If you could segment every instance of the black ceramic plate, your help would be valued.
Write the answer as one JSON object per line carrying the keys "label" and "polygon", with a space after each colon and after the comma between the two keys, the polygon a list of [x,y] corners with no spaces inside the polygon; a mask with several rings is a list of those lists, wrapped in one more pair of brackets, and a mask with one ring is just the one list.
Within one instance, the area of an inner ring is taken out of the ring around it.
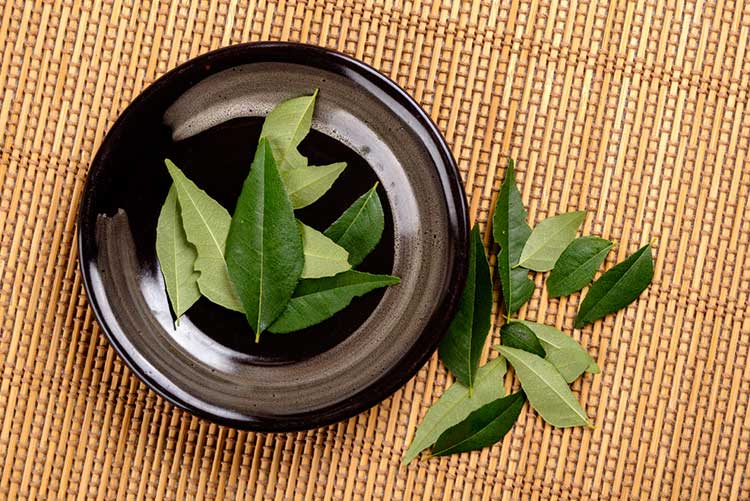
{"label": "black ceramic plate", "polygon": [[[80,211],[79,227],[80,263],[89,300],[106,335],[127,364],[153,389],[178,406],[220,423],[261,431],[298,430],[324,425],[359,413],[385,398],[405,383],[430,357],[451,319],[465,279],[468,228],[466,204],[457,168],[443,137],[419,106],[399,87],[363,63],[334,52],[310,46],[282,43],[261,43],[228,47],[194,59],[158,79],[125,110],[108,134],[92,164]],[[297,215],[313,228],[325,229],[348,205],[378,181],[380,196],[386,210],[386,228],[382,242],[359,268],[373,273],[390,273],[401,277],[401,284],[358,299],[334,318],[302,332],[278,335],[265,333],[257,345],[243,316],[201,299],[189,310],[175,329],[155,252],[155,229],[159,211],[171,183],[162,159],[171,157],[195,183],[232,212],[256,146],[263,115],[283,99],[310,93],[320,89],[311,132],[300,148],[313,165],[347,160],[348,168],[324,197]]]}

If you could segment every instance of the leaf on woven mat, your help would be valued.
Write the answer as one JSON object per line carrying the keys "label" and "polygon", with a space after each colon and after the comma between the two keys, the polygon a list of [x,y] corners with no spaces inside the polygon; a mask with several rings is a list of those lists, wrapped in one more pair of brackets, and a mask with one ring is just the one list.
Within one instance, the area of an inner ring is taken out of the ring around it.
{"label": "leaf on woven mat", "polygon": [[546,281],[546,287],[551,298],[569,295],[583,288],[592,281],[596,272],[608,254],[613,245],[610,241],[594,236],[583,236],[572,241],[560,256]]}
{"label": "leaf on woven mat", "polygon": [[537,337],[533,331],[525,325],[516,321],[512,321],[503,325],[501,329],[501,339],[503,345],[523,350],[537,355],[541,357],[546,357],[545,350]]}
{"label": "leaf on woven mat", "polygon": [[552,270],[561,254],[574,238],[577,231],[585,218],[585,211],[579,211],[553,216],[541,221],[533,230],[526,242],[520,256],[518,266],[540,272]]}

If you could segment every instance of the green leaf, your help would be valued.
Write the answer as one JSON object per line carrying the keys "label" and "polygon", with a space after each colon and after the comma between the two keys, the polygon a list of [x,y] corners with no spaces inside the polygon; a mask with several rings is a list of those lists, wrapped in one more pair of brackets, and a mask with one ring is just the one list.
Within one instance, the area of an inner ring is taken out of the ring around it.
{"label": "green leaf", "polygon": [[376,275],[350,270],[332,277],[301,280],[294,292],[293,296],[282,313],[268,329],[272,333],[285,333],[300,330],[326,320],[347,306],[354,297],[360,296],[378,288],[400,283],[400,278],[387,275]]}
{"label": "green leaf", "polygon": [[551,363],[536,355],[525,351],[505,346],[497,346],[498,350],[514,368],[522,387],[534,409],[551,425],[559,427],[566,427],[590,425],[588,418],[568,386],[564,378]]}
{"label": "green leaf", "polygon": [[503,345],[523,350],[537,355],[541,357],[545,357],[546,353],[540,341],[532,330],[522,323],[516,321],[512,321],[503,325],[501,329],[501,340]]}
{"label": "green leaf", "polygon": [[527,214],[522,202],[520,193],[515,183],[514,164],[513,160],[509,159],[507,172],[496,202],[493,218],[493,235],[501,250],[498,255],[498,267],[506,309],[508,315],[516,311],[529,300],[534,290],[534,282],[528,278],[528,271],[523,268],[514,268],[518,263],[523,248],[532,231],[526,222]]}
{"label": "green leaf", "polygon": [[442,361],[458,380],[471,390],[473,384],[482,350],[491,325],[492,289],[489,267],[478,226],[476,224],[471,232],[469,255],[469,268],[465,287],[459,302],[458,310],[450,324],[448,332],[440,343],[439,354]]}
{"label": "green leaf", "polygon": [[173,184],[169,191],[159,216],[156,231],[156,251],[172,309],[175,315],[175,325],[179,325],[179,319],[200,297],[198,282],[199,273],[194,270],[194,265],[197,255],[195,248],[187,239],[183,226],[177,196],[176,189]]}
{"label": "green leaf", "polygon": [[321,196],[327,192],[347,165],[344,161],[324,166],[308,166],[295,168],[280,172],[281,176],[294,209],[299,209],[307,206],[318,200]]}
{"label": "green leaf", "polygon": [[553,298],[571,294],[581,289],[590,283],[598,269],[614,244],[610,241],[594,236],[584,236],[572,241],[563,252],[557,261],[554,268],[547,279],[546,284],[550,298]]}
{"label": "green leaf", "polygon": [[325,231],[325,235],[346,249],[349,253],[349,261],[353,267],[359,265],[364,259],[377,245],[381,238],[384,228],[384,213],[377,191],[377,182],[368,192],[361,196]]}
{"label": "green leaf", "polygon": [[432,456],[441,456],[475,450],[497,443],[504,437],[516,421],[525,402],[524,393],[520,391],[508,396],[491,402],[471,413],[466,419],[447,430],[439,437],[432,449]]}
{"label": "green leaf", "polygon": [[597,281],[593,283],[581,305],[575,320],[574,327],[578,328],[623,308],[635,300],[649,285],[653,276],[653,263],[651,245],[649,244],[640,249],[625,260],[613,267],[602,275]]}
{"label": "green leaf", "polygon": [[431,446],[445,430],[461,422],[472,412],[504,395],[503,378],[506,372],[506,363],[504,357],[497,357],[478,369],[472,394],[470,396],[468,388],[457,382],[451,385],[433,405],[428,410],[421,425],[417,429],[414,439],[403,457],[403,464],[407,465],[423,450]]}
{"label": "green leaf", "polygon": [[228,269],[243,304],[246,316],[258,339],[260,335],[282,312],[291,298],[303,269],[304,259],[302,237],[296,222],[291,204],[281,181],[272,152],[267,140],[262,139],[259,143],[250,171],[242,187],[226,241],[226,260]]}
{"label": "green leaf", "polygon": [[552,269],[563,251],[574,238],[578,229],[585,218],[585,211],[579,211],[554,216],[541,221],[533,230],[523,248],[519,261],[519,266],[539,272],[548,271]]}
{"label": "green leaf", "polygon": [[291,169],[307,167],[307,159],[298,152],[298,146],[308,133],[311,127],[313,112],[317,95],[317,90],[310,96],[302,96],[286,100],[276,106],[265,118],[261,133],[261,139],[266,138],[270,144],[277,166],[277,170],[282,173]]}
{"label": "green leaf", "polygon": [[352,268],[348,261],[348,252],[323,234],[316,230],[298,221],[299,228],[302,236],[304,257],[304,266],[300,277],[305,279],[326,277],[335,275]]}
{"label": "green leaf", "polygon": [[183,227],[189,242],[195,246],[197,253],[193,268],[199,272],[198,285],[201,293],[213,302],[232,310],[242,311],[242,306],[228,273],[225,258],[225,244],[231,221],[229,214],[221,205],[190,181],[172,161],[166,158],[165,163],[175,186],[180,207]]}
{"label": "green leaf", "polygon": [[594,359],[574,339],[552,326],[537,323],[523,320],[518,322],[529,328],[536,336],[546,352],[545,358],[556,368],[568,383],[574,382],[583,372],[598,373],[599,369]]}

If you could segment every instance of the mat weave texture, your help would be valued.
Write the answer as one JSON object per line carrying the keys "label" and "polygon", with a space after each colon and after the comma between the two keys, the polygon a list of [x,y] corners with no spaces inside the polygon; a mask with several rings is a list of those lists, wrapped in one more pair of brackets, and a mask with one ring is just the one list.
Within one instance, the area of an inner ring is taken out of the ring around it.
{"label": "mat weave texture", "polygon": [[[5,499],[366,499],[749,499],[750,277],[750,166],[750,57],[750,3],[706,0],[697,2],[548,0],[517,3],[469,2],[235,1],[134,2],[119,0],[0,0],[0,226],[3,230],[0,248],[0,498]],[[537,293],[520,315],[564,327],[595,355],[603,372],[572,385],[597,428],[554,430],[527,408],[502,444],[480,452],[400,466],[400,458],[426,410],[450,381],[436,356],[406,386],[378,406],[348,421],[306,433],[264,434],[240,432],[191,417],[152,393],[115,355],[92,316],[77,267],[75,219],[88,167],[107,129],[129,102],[150,82],[191,57],[228,44],[259,40],[296,40],[334,48],[363,60],[398,82],[425,107],[447,138],[460,166],[473,218],[486,226],[509,154],[517,158],[518,178],[532,223],[561,211],[588,209],[585,230],[620,242],[607,266],[655,238],[655,282],[636,304],[617,315],[575,333],[571,327],[580,297],[549,301],[537,276]]]}

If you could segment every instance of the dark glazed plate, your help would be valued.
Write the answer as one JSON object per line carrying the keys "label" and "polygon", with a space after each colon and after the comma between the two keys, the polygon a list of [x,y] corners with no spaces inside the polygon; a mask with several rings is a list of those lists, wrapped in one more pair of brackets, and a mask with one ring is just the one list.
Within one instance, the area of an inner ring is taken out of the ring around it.
{"label": "dark glazed plate", "polygon": [[[79,257],[86,291],[100,325],[125,362],[152,388],[173,403],[196,414],[224,424],[260,431],[300,430],[324,425],[355,415],[389,396],[413,376],[433,353],[454,312],[465,278],[468,225],[466,203],[457,167],[442,136],[421,108],[399,87],[367,65],[336,52],[310,46],[285,43],[256,43],[229,47],[197,57],[160,78],[133,101],[109,131],[91,166],[79,214]],[[318,326],[294,334],[264,334],[257,345],[243,316],[200,299],[174,327],[155,252],[155,223],[171,182],[162,160],[171,157],[193,181],[232,212],[252,158],[263,116],[282,99],[311,93],[317,87],[319,92],[311,133],[300,148],[313,165],[347,160],[348,168],[324,197],[296,215],[308,224],[322,230],[377,181],[387,217],[383,241],[358,269],[401,276],[401,284],[355,300],[346,310]]]}

